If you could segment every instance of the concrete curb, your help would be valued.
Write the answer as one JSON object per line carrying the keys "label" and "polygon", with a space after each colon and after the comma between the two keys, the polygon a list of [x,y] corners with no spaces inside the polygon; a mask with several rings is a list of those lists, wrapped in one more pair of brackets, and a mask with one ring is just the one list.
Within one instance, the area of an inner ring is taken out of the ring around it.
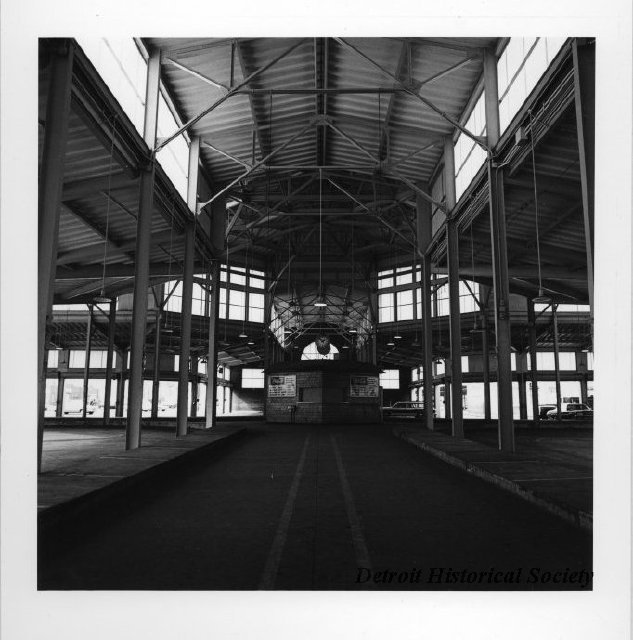
{"label": "concrete curb", "polygon": [[70,524],[70,521],[76,521],[80,518],[90,518],[93,513],[107,504],[122,498],[131,490],[141,489],[165,475],[165,471],[174,471],[184,466],[198,461],[210,454],[216,452],[242,438],[247,432],[246,427],[227,434],[223,437],[196,448],[188,450],[174,458],[160,462],[135,474],[124,477],[109,484],[64,502],[45,509],[38,513],[38,535],[47,534],[58,526]]}
{"label": "concrete curb", "polygon": [[448,464],[517,496],[581,529],[592,532],[593,528],[593,515],[577,509],[558,504],[537,495],[531,490],[526,488],[519,483],[489,471],[474,463],[469,462],[435,447],[425,442],[421,442],[411,437],[408,433],[394,429],[394,435],[415,446],[424,452]]}

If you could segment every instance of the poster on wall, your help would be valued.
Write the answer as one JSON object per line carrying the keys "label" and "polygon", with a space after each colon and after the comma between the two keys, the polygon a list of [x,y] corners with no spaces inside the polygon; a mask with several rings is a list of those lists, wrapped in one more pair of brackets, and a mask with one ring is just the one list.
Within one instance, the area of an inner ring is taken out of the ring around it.
{"label": "poster on wall", "polygon": [[378,398],[379,391],[378,377],[372,376],[351,376],[350,381],[350,397],[369,397]]}
{"label": "poster on wall", "polygon": [[268,392],[268,397],[294,397],[296,394],[296,375],[269,375]]}

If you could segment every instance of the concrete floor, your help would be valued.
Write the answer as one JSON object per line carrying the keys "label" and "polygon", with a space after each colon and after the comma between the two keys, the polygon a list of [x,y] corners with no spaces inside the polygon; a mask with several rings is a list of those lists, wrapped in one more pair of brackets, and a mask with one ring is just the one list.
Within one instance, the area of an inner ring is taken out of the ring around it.
{"label": "concrete floor", "polygon": [[104,504],[98,515],[62,532],[52,531],[40,537],[39,589],[384,589],[395,590],[586,589],[592,562],[591,535],[517,498],[426,455],[391,434],[393,425],[270,425],[250,423],[247,436],[212,460],[201,459],[195,464],[178,468],[115,507]]}

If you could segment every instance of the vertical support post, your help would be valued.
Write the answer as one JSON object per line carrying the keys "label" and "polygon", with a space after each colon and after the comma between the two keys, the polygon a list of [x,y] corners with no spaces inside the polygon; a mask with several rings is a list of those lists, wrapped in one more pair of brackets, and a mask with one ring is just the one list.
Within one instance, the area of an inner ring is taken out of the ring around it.
{"label": "vertical support post", "polygon": [[586,404],[588,399],[588,361],[587,354],[583,352],[576,352],[576,372],[579,378],[581,393],[581,402]]}
{"label": "vertical support post", "polygon": [[446,358],[444,361],[445,368],[444,372],[445,408],[445,419],[452,419],[452,392],[450,376],[449,372],[451,368],[450,358]]}
{"label": "vertical support post", "polygon": [[[265,383],[264,387],[266,395],[268,393],[267,380],[267,374],[270,364],[271,348],[271,341],[273,341],[273,346],[277,341],[270,334],[269,328],[271,323],[272,307],[273,299],[271,294],[267,287],[264,294],[264,325],[263,329],[264,349],[264,361]],[[266,421],[267,418],[267,403],[265,398],[264,405],[263,416]],[[266,273],[272,273],[270,263],[266,264]],[[292,360],[294,349],[291,349],[290,357]],[[225,398],[226,388],[223,388],[223,399]],[[223,411],[224,414],[224,406]]]}
{"label": "vertical support post", "polygon": [[115,414],[116,417],[123,417],[125,382],[125,373],[127,366],[127,357],[128,349],[123,349],[118,353],[119,365],[119,369],[117,383]]}
{"label": "vertical support post", "polygon": [[190,415],[192,417],[197,417],[198,393],[198,373],[199,359],[195,356],[191,356],[191,392]]}
{"label": "vertical support post", "polygon": [[82,405],[82,419],[86,420],[87,410],[88,387],[89,383],[90,360],[92,341],[93,305],[89,303],[88,308],[89,312],[86,333],[85,353],[84,364],[83,384]]}
{"label": "vertical support post", "polygon": [[103,424],[107,426],[110,422],[110,402],[112,379],[114,346],[116,327],[116,299],[111,299],[109,307],[108,340],[106,362],[105,394],[104,405]]}
{"label": "vertical support post", "polygon": [[219,297],[220,283],[220,270],[221,266],[219,261],[213,261],[211,268],[211,289],[209,323],[208,353],[207,356],[207,380],[205,426],[207,429],[215,426],[216,422],[217,375],[217,352]]}
{"label": "vertical support post", "polygon": [[557,305],[552,303],[552,321],[553,327],[554,349],[555,380],[556,390],[556,399],[557,419],[561,420],[561,381],[560,374],[559,351],[559,341],[557,315]]}
{"label": "vertical support post", "polygon": [[528,299],[527,304],[527,313],[529,332],[529,350],[532,390],[531,390],[534,426],[538,427],[540,419],[539,405],[538,382],[537,350],[536,327],[536,318],[534,304],[533,300]]}
{"label": "vertical support post", "polygon": [[135,260],[135,274],[133,300],[131,342],[131,355],[128,394],[128,408],[126,430],[126,449],[135,449],[141,446],[141,428],[145,339],[147,315],[149,280],[150,239],[152,224],[155,168],[154,150],[156,141],[160,78],[160,50],[152,51],[148,61],[145,108],[144,139],[151,153],[147,166],[141,167],[139,211],[137,221],[137,230]]}
{"label": "vertical support post", "polygon": [[372,364],[376,366],[378,362],[377,353],[377,335],[378,313],[377,273],[377,269],[375,263],[373,263],[371,269],[369,276],[369,309],[371,316],[372,329],[371,334],[371,342],[369,356]]}
{"label": "vertical support post", "polygon": [[594,186],[595,164],[594,158],[595,138],[595,42],[576,38],[572,42],[572,49],[574,69],[574,90],[580,174],[587,262],[587,278],[591,324],[593,332],[594,294]]}
{"label": "vertical support post", "polygon": [[187,192],[187,204],[194,217],[194,219],[187,222],[185,229],[185,245],[182,290],[181,331],[181,346],[179,364],[179,373],[176,436],[185,436],[188,432],[188,417],[190,408],[188,404],[188,388],[190,377],[190,360],[191,338],[193,274],[195,251],[195,219],[197,208],[197,198],[200,140],[199,137],[193,137],[189,149],[189,158]]}
{"label": "vertical support post", "polygon": [[188,221],[185,228],[185,249],[182,285],[181,332],[181,345],[179,363],[178,398],[177,409],[177,423],[176,436],[185,436],[188,432],[188,415],[189,411],[188,400],[188,386],[190,375],[191,323],[192,315],[193,268],[195,247],[194,242],[194,222]]}
{"label": "vertical support post", "polygon": [[[160,386],[160,371],[161,349],[162,325],[162,307],[159,307],[156,311],[155,336],[154,351],[154,360],[152,386],[151,420],[155,420],[158,416],[158,410]],[[163,291],[162,285],[159,290]]]}
{"label": "vertical support post", "polygon": [[452,436],[460,438],[464,438],[463,421],[462,375],[461,362],[461,312],[460,308],[459,251],[458,226],[456,220],[452,218],[452,212],[456,204],[456,195],[454,149],[452,138],[447,137],[444,142],[444,179],[447,213],[446,229],[449,297],[449,325],[451,361],[451,394]]}
{"label": "vertical support post", "polygon": [[487,314],[487,304],[482,313],[483,317],[482,322],[483,329],[482,340],[483,377],[484,391],[484,420],[491,421],[491,405],[490,382],[489,334],[489,324]]}
{"label": "vertical support post", "polygon": [[70,40],[65,39],[57,41],[51,48],[49,88],[47,98],[45,132],[39,186],[38,215],[38,373],[39,380],[38,399],[38,473],[41,468],[44,420],[46,377],[46,327],[51,315],[57,256],[60,210],[71,94],[73,59],[74,50]]}
{"label": "vertical support post", "polygon": [[64,389],[64,385],[65,377],[58,370],[57,375],[57,379],[58,383],[57,390],[56,407],[55,416],[58,418],[62,417],[63,395]]}
{"label": "vertical support post", "polygon": [[421,274],[421,290],[423,353],[423,397],[425,412],[425,427],[430,430],[434,430],[434,388],[433,383],[434,379],[433,366],[433,321],[431,307],[432,300],[431,283],[432,276],[431,269],[431,258],[427,251],[432,239],[432,210],[429,202],[418,195],[416,200],[417,244],[422,255]]}
{"label": "vertical support post", "polygon": [[[504,197],[504,184],[503,169],[493,161],[492,152],[488,159],[488,173],[491,239],[493,262],[494,302],[496,331],[498,410],[498,438],[500,450],[511,452],[515,451],[512,394],[511,345],[508,262]],[[498,141],[500,133],[496,59],[493,51],[486,49],[484,53],[484,78],[486,127],[489,148],[494,148]]]}
{"label": "vertical support post", "polygon": [[520,353],[516,353],[517,373],[519,396],[520,419],[527,420],[527,374],[526,369],[527,355],[524,351]]}

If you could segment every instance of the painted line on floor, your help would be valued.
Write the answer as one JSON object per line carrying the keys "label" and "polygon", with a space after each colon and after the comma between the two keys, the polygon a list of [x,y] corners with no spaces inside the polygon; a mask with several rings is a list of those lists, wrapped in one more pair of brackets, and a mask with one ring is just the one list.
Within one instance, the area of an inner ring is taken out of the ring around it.
{"label": "painted line on floor", "polygon": [[350,527],[357,565],[359,567],[367,568],[371,571],[372,567],[370,561],[367,547],[355,506],[352,492],[346,475],[344,466],[340,452],[334,436],[332,434],[330,437],[337,465],[343,493],[346,510]]}
{"label": "painted line on floor", "polygon": [[274,589],[275,582],[281,558],[283,552],[300,482],[303,474],[303,470],[310,439],[310,433],[306,437],[300,457],[291,485],[289,492],[279,523],[276,534],[271,547],[262,576],[259,583],[258,589]]}

